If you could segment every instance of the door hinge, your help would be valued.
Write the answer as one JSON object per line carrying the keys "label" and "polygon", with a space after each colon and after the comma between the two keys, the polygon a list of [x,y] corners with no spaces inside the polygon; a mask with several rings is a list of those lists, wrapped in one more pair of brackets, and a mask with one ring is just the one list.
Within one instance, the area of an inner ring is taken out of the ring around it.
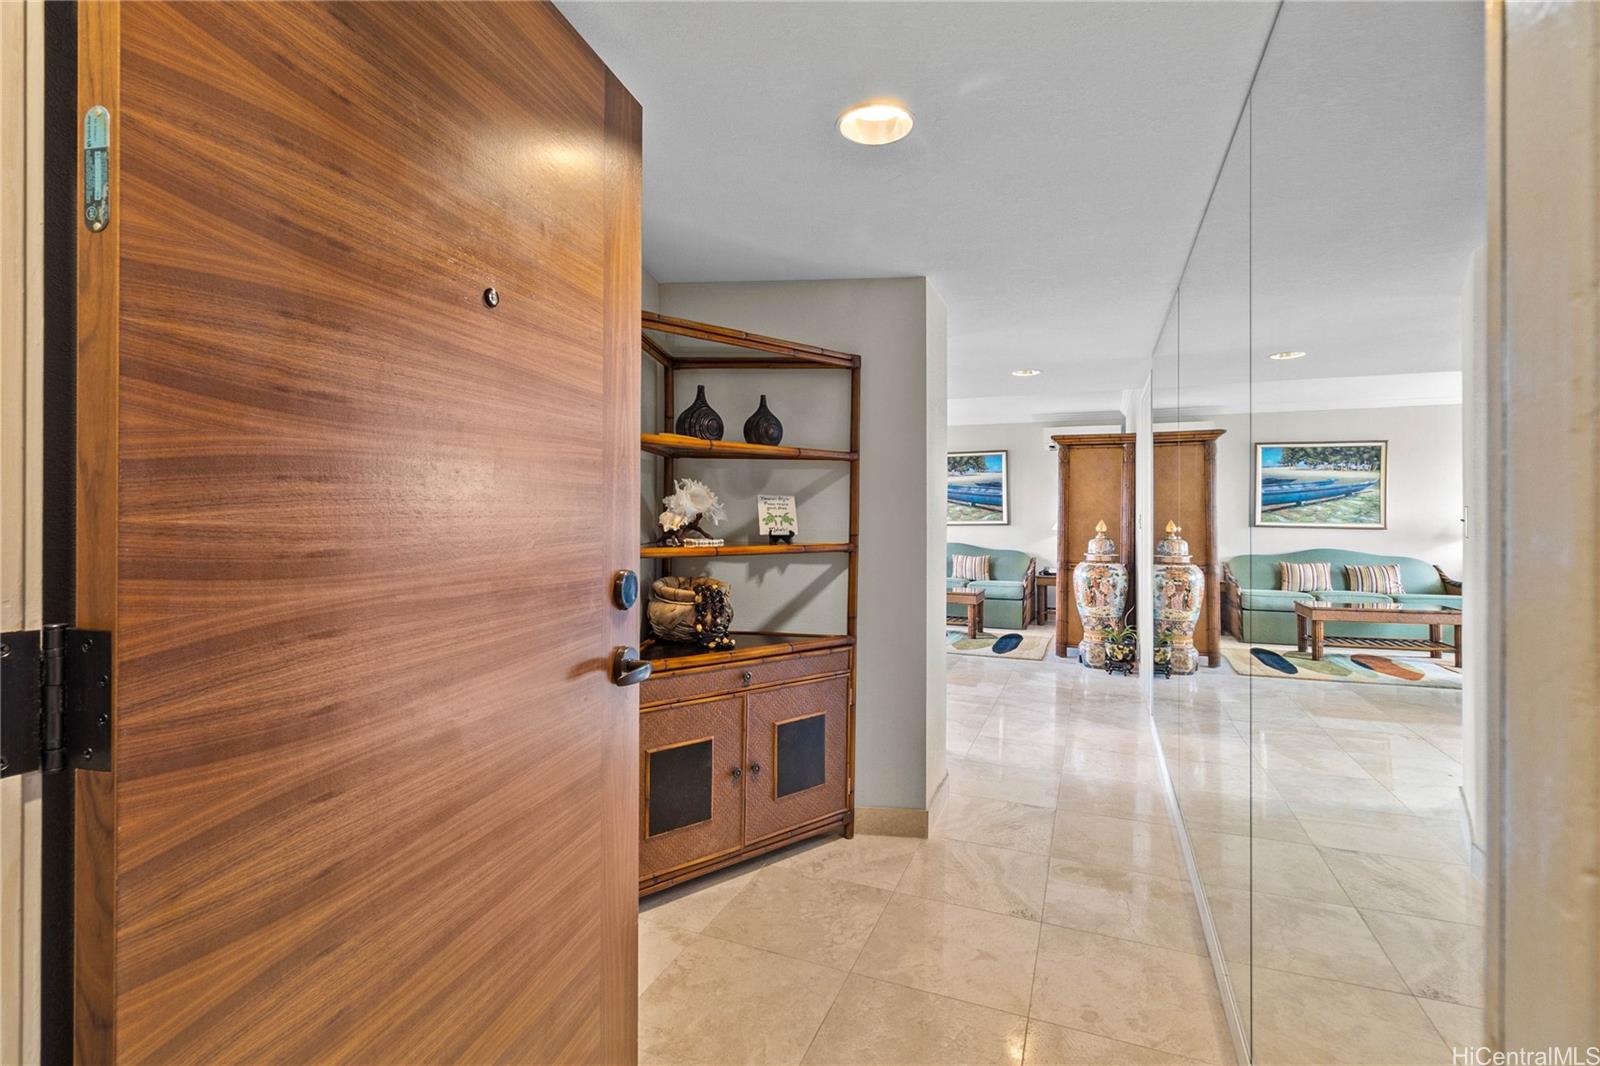
{"label": "door hinge", "polygon": [[108,771],[111,766],[112,640],[109,632],[79,629],[63,625],[48,625],[37,631],[19,631],[0,634],[0,778],[38,770],[49,773],[70,769]]}

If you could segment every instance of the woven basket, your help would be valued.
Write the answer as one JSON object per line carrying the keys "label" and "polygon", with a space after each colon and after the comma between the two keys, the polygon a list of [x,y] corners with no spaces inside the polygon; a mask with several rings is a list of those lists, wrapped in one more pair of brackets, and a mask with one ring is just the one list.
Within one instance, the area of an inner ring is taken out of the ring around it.
{"label": "woven basket", "polygon": [[662,641],[673,643],[696,643],[709,648],[729,648],[735,645],[729,633],[733,615],[730,585],[725,582],[707,577],[690,577],[667,576],[653,581],[647,615],[652,632]]}

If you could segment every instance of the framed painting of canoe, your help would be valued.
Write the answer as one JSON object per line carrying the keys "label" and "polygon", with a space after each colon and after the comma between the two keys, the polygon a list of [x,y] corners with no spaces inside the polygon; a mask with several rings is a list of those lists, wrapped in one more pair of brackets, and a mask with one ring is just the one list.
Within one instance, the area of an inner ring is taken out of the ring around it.
{"label": "framed painting of canoe", "polygon": [[1008,504],[1007,451],[953,452],[947,454],[947,525],[1004,525],[1009,523]]}
{"label": "framed painting of canoe", "polygon": [[1255,525],[1260,526],[1295,526],[1317,528],[1386,528],[1387,441],[1355,441],[1351,442],[1257,443],[1256,448]]}

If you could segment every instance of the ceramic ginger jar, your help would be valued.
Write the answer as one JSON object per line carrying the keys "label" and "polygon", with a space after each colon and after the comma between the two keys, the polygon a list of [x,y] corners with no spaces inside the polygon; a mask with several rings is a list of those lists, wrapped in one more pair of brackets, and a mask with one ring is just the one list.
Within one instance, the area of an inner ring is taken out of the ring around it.
{"label": "ceramic ginger jar", "polygon": [[1085,666],[1099,668],[1106,664],[1106,632],[1117,625],[1125,610],[1128,582],[1126,567],[1117,560],[1115,543],[1107,536],[1105,522],[1099,521],[1095,528],[1096,535],[1089,541],[1083,561],[1074,567],[1072,576],[1075,604],[1084,630],[1079,646],[1080,662]]}
{"label": "ceramic ginger jar", "polygon": [[1156,642],[1170,641],[1171,649],[1170,665],[1172,674],[1193,674],[1198,669],[1199,659],[1194,643],[1194,631],[1204,602],[1205,576],[1201,568],[1192,563],[1188,543],[1181,536],[1181,528],[1169,520],[1166,535],[1155,548],[1152,582]]}

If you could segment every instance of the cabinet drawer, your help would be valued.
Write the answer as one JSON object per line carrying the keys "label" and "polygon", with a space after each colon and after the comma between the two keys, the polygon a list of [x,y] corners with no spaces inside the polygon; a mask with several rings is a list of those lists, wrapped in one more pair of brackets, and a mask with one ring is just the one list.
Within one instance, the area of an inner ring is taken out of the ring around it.
{"label": "cabinet drawer", "polygon": [[648,679],[641,686],[641,703],[648,705],[750,688],[812,676],[845,671],[849,666],[849,649],[814,655],[777,658],[773,660],[671,675]]}
{"label": "cabinet drawer", "polygon": [[813,682],[792,684],[752,693],[746,698],[745,840],[746,844],[846,808],[849,804],[848,763],[848,678],[838,677]]}
{"label": "cabinet drawer", "polygon": [[743,697],[669,708],[642,717],[640,739],[640,874],[641,880],[742,846],[742,801]]}

